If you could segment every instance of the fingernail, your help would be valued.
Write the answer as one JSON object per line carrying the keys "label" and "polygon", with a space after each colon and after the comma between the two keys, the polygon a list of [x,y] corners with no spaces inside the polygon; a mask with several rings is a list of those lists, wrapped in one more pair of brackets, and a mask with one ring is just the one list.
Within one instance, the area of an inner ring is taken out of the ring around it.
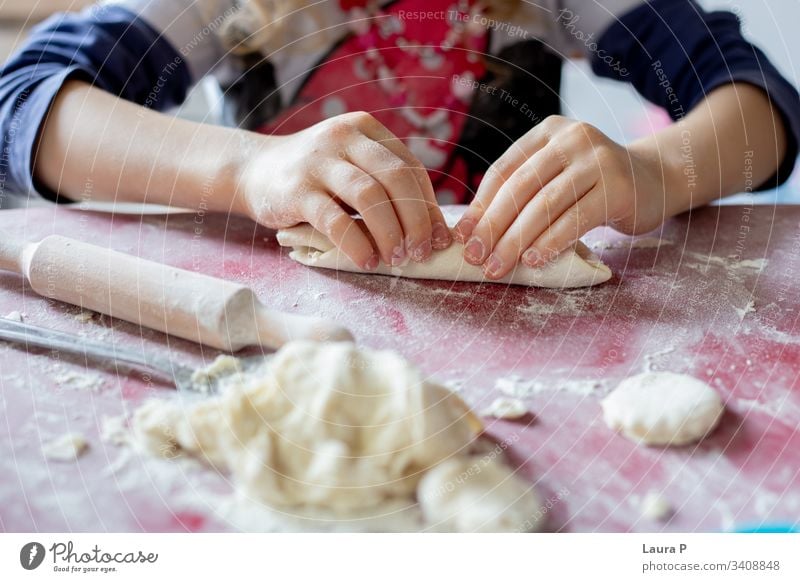
{"label": "fingernail", "polygon": [[484,267],[486,274],[490,277],[498,277],[503,267],[503,260],[494,254],[490,255],[485,264]]}
{"label": "fingernail", "polygon": [[476,225],[476,221],[471,219],[461,219],[457,224],[455,228],[455,233],[460,242],[465,242],[472,233]]}
{"label": "fingernail", "polygon": [[448,228],[443,223],[434,223],[432,229],[433,248],[440,250],[448,247],[452,241],[452,237]]}
{"label": "fingernail", "polygon": [[526,251],[522,256],[522,262],[531,267],[536,267],[541,260],[541,256],[539,252],[535,249],[531,248]]}
{"label": "fingernail", "polygon": [[480,264],[484,258],[485,248],[483,243],[478,237],[473,237],[466,246],[465,251],[465,256],[468,261],[474,264]]}
{"label": "fingernail", "polygon": [[365,264],[364,268],[369,271],[373,271],[377,269],[380,260],[377,254],[373,254]]}
{"label": "fingernail", "polygon": [[393,250],[391,261],[391,266],[399,266],[405,261],[406,255],[405,249],[403,245],[400,245]]}
{"label": "fingernail", "polygon": [[419,262],[423,262],[429,259],[431,255],[432,251],[432,245],[430,240],[426,240],[415,247],[411,252],[411,256],[414,261]]}

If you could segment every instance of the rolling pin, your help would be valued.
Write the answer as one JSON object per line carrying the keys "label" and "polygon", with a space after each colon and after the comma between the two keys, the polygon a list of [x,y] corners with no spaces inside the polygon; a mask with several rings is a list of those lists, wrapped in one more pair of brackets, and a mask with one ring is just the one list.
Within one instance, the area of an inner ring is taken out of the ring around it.
{"label": "rolling pin", "polygon": [[353,339],[348,331],[334,322],[319,318],[286,313],[269,309],[262,305],[253,291],[246,286],[201,274],[168,266],[61,236],[51,235],[38,242],[0,241],[0,269],[21,273],[36,293],[44,297],[62,301],[188,340],[231,352],[253,344],[276,349],[292,339],[308,339],[320,341],[340,341]]}

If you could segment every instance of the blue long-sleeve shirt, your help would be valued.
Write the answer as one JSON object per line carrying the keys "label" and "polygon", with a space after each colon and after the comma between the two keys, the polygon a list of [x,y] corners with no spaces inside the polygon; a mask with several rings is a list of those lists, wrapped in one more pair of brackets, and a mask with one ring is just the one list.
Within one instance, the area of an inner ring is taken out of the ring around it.
{"label": "blue long-sleeve shirt", "polygon": [[[39,133],[55,96],[67,80],[80,78],[128,101],[161,111],[181,103],[194,82],[204,75],[222,69],[229,58],[215,34],[233,4],[231,0],[220,0],[210,20],[199,19],[190,0],[127,0],[121,5],[98,5],[81,13],[57,15],[36,27],[20,50],[0,70],[0,195],[37,192],[53,200],[58,196],[35,183],[32,173]],[[557,50],[560,44],[583,50],[598,75],[630,82],[645,98],[665,108],[676,119],[686,113],[712,89],[729,82],[746,82],[764,89],[784,120],[789,138],[789,150],[779,172],[760,187],[772,188],[787,178],[794,166],[800,141],[800,103],[797,92],[758,49],[742,37],[737,17],[727,12],[704,12],[693,0],[608,0],[600,10],[597,3],[577,0],[547,0],[557,33],[546,41]],[[275,58],[282,88],[291,87],[298,70],[304,70],[318,55],[281,63],[279,54]]]}
{"label": "blue long-sleeve shirt", "polygon": [[800,141],[800,102],[797,91],[777,70],[762,51],[742,37],[738,18],[730,12],[705,12],[692,0],[652,0],[628,13],[612,25],[601,38],[599,46],[608,56],[625,63],[628,75],[624,77],[612,66],[600,59],[592,60],[593,69],[598,75],[628,81],[648,100],[665,108],[673,119],[681,119],[713,89],[730,82],[743,82],[763,88],[780,114],[787,130],[788,146],[785,158],[776,174],[760,185],[760,189],[774,188],[787,179],[794,168]]}
{"label": "blue long-sleeve shirt", "polygon": [[32,171],[38,136],[51,104],[66,81],[73,79],[83,80],[127,100],[162,111],[183,101],[192,81],[185,63],[170,43],[143,20],[123,7],[99,5],[80,14],[65,14],[52,17],[34,29],[23,46],[0,70],[0,135],[2,139],[2,153],[0,157],[0,195],[38,191],[52,199],[55,195],[34,184]]}

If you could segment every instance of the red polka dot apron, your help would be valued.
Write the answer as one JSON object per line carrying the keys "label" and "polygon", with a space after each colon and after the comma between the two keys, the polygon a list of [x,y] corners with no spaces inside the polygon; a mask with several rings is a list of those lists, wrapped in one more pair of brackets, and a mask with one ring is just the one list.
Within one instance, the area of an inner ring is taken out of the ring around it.
{"label": "red polka dot apron", "polygon": [[306,79],[293,103],[256,131],[272,135],[294,133],[333,116],[352,111],[368,111],[403,142],[428,169],[440,204],[465,203],[477,184],[470,184],[466,163],[457,153],[457,146],[472,100],[472,82],[483,77],[485,70],[483,59],[488,43],[488,32],[480,24],[476,8],[466,1],[440,0],[400,0],[385,9],[368,13],[363,0],[340,0],[340,4],[352,19],[352,31]]}

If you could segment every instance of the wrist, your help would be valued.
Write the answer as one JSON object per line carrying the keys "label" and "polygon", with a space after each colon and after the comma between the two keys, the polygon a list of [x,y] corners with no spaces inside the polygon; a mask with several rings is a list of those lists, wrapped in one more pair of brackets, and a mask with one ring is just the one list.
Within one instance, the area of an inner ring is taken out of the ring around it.
{"label": "wrist", "polygon": [[690,139],[680,139],[677,143],[659,139],[657,134],[636,141],[628,146],[631,153],[643,161],[650,170],[651,176],[643,178],[655,183],[652,187],[657,189],[663,198],[662,205],[665,218],[673,216],[692,208],[697,181]]}
{"label": "wrist", "polygon": [[205,198],[214,199],[214,204],[207,204],[211,210],[252,217],[253,213],[247,197],[248,174],[254,158],[263,147],[265,142],[269,138],[238,129],[225,130],[226,135],[220,136],[219,143],[226,144],[217,154],[215,163],[206,183],[201,189]]}

